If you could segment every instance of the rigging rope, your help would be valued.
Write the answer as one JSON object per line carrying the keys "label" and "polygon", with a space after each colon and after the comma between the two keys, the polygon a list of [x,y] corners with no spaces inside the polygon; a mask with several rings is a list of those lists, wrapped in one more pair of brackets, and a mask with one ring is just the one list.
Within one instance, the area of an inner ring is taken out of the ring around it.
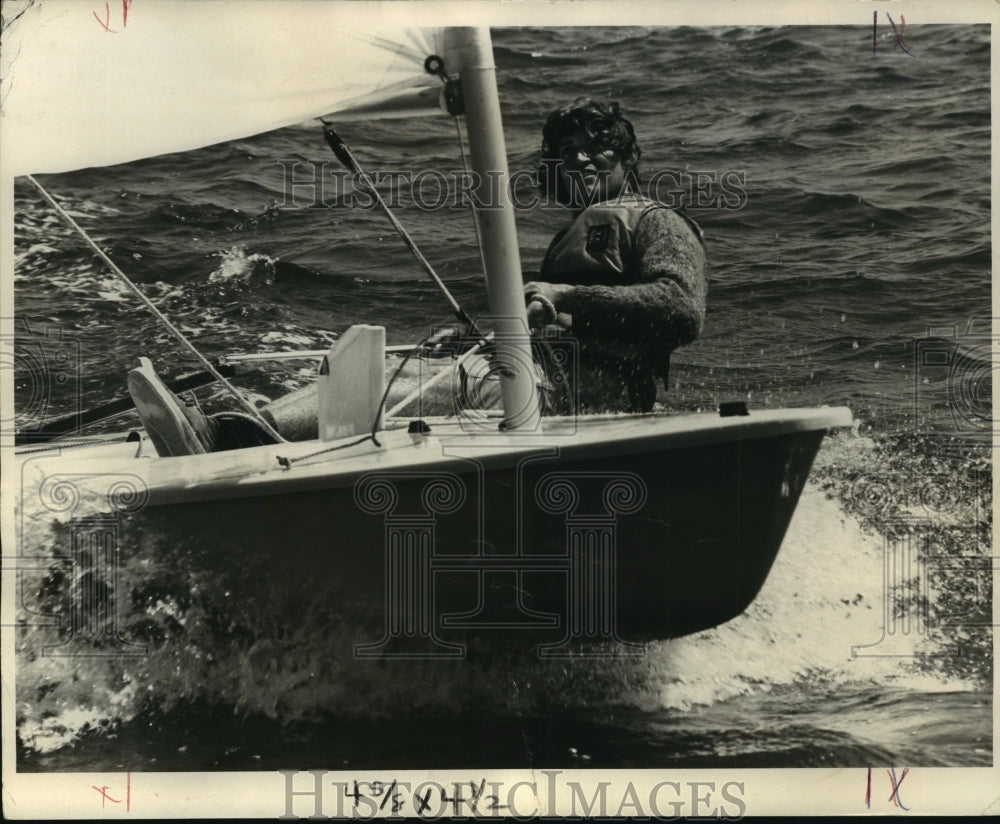
{"label": "rigging rope", "polygon": [[286,441],[273,428],[254,406],[247,401],[242,395],[216,368],[152,302],[108,256],[99,247],[42,185],[35,180],[33,176],[28,175],[27,179],[35,186],[47,201],[57,212],[84,240],[98,256],[124,283],[143,304],[188,351],[198,359],[206,370],[230,392],[264,429],[268,434],[280,442]]}
{"label": "rigging rope", "polygon": [[359,445],[370,440],[377,447],[382,447],[376,435],[383,411],[393,384],[413,355],[428,342],[430,338],[426,338],[418,343],[417,347],[407,353],[387,383],[375,414],[370,433],[352,442],[329,447],[294,458],[290,458],[282,456],[276,456],[280,466],[285,469],[290,469],[292,464],[321,455]]}
{"label": "rigging rope", "polygon": [[[442,370],[433,376],[415,389],[386,413],[386,417],[394,417],[429,388],[440,381],[447,373]],[[459,357],[454,366],[455,369],[463,365],[466,361],[479,352],[490,341],[494,338],[494,333],[490,333],[485,339],[481,339],[471,348],[467,350]]]}
{"label": "rigging rope", "polygon": [[[378,406],[370,433],[352,442],[329,447],[295,458],[277,456],[278,464],[288,470],[292,464],[331,452],[349,448],[371,440],[377,448],[381,445],[376,436],[379,422],[382,417],[392,387],[406,365],[412,357],[432,339],[428,337],[421,341],[407,353],[388,381],[382,397]],[[432,385],[448,373],[442,370],[418,387],[384,415],[388,417],[396,414]],[[494,334],[490,333],[462,355],[455,363],[454,368],[457,369],[493,339]]]}

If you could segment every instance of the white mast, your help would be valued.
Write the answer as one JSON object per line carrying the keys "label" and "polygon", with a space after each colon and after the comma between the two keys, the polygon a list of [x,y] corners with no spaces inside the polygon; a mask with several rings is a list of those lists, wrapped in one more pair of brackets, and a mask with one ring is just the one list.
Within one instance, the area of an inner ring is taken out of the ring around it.
{"label": "white mast", "polygon": [[509,175],[489,29],[457,28],[447,31],[448,54],[458,54],[472,169],[478,180],[476,191],[477,203],[486,207],[475,209],[481,232],[489,306],[495,324],[497,360],[506,373],[500,375],[505,429],[536,429],[539,422],[539,401],[532,359],[513,206],[509,197]]}

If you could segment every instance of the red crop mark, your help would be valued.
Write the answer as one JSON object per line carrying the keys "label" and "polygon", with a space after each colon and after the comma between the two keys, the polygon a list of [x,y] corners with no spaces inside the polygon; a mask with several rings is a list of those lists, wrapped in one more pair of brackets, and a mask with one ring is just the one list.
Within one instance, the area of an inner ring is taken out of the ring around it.
{"label": "red crop mark", "polygon": [[91,787],[102,796],[102,810],[105,806],[105,802],[110,801],[114,803],[120,803],[122,799],[115,799],[106,792],[110,789],[107,785],[101,787],[93,786]]}
{"label": "red crop mark", "polygon": [[118,804],[125,800],[126,810],[129,813],[131,804],[131,789],[130,772],[126,774],[126,793],[124,799],[119,798],[117,799],[109,794],[110,787],[106,785],[99,787],[92,785],[92,788],[100,794],[102,799],[102,809],[106,808],[106,803],[110,801],[115,804]]}
{"label": "red crop mark", "polygon": [[92,12],[93,16],[102,27],[109,33],[117,33],[110,28],[110,10],[109,5],[106,1],[105,6],[105,20],[103,21],[98,17],[96,12]]}
{"label": "red crop mark", "polygon": [[[117,33],[117,30],[111,29],[110,14],[110,7],[108,2],[105,2],[105,16],[103,22],[96,11],[92,13],[97,22],[109,33]],[[123,28],[127,27],[128,12],[134,0],[122,0],[122,24]]]}

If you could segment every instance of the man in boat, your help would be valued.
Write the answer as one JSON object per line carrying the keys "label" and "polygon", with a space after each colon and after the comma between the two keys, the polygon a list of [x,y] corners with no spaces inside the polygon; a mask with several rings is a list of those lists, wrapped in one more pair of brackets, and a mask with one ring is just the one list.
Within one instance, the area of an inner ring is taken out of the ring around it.
{"label": "man in boat", "polygon": [[[528,323],[540,344],[535,348],[548,379],[542,396],[548,413],[649,412],[654,408],[657,378],[667,381],[671,351],[696,339],[704,321],[707,286],[706,257],[701,229],[687,216],[639,194],[638,163],[641,153],[631,123],[621,114],[617,103],[604,104],[583,97],[551,113],[543,129],[539,186],[546,203],[552,200],[574,210],[574,222],[554,237],[544,257],[536,280],[525,283]],[[558,332],[575,341],[576,363],[559,365],[556,357],[547,356],[544,341]],[[555,391],[554,386],[566,387],[573,365],[579,380],[567,391]],[[477,391],[478,399],[490,398],[490,392]],[[492,395],[498,400],[498,387],[492,387]]]}
{"label": "man in boat", "polygon": [[[529,325],[543,343],[552,332],[569,334],[576,345],[576,385],[561,393],[544,391],[547,412],[648,412],[654,408],[657,378],[666,382],[671,351],[694,340],[702,329],[707,289],[706,261],[701,229],[688,217],[638,193],[638,162],[641,154],[631,123],[621,115],[618,106],[581,98],[551,113],[544,127],[539,183],[542,194],[575,211],[573,223],[554,237],[545,255],[537,278],[524,285]],[[232,448],[262,442],[256,425],[231,416],[206,419],[197,408],[181,406],[147,364],[129,374],[129,387],[148,432],[158,431],[158,445],[172,454]],[[309,387],[276,400],[258,411],[287,440],[306,440],[317,437],[316,391]],[[565,367],[560,366],[539,347],[549,384],[567,386]],[[467,370],[466,381],[489,380],[489,368]],[[469,391],[481,401],[497,393],[494,381],[493,391]]]}
{"label": "man in boat", "polygon": [[688,217],[638,193],[638,163],[641,153],[631,123],[621,115],[617,102],[608,104],[582,98],[552,112],[544,126],[539,184],[542,194],[575,211],[573,223],[554,237],[543,259],[537,279],[525,284],[529,326],[534,330],[553,325],[570,332],[577,344],[579,382],[575,389],[578,412],[618,411],[648,412],[654,408],[657,377],[666,382],[671,351],[697,338],[704,320],[707,286],[706,259],[701,229]]}

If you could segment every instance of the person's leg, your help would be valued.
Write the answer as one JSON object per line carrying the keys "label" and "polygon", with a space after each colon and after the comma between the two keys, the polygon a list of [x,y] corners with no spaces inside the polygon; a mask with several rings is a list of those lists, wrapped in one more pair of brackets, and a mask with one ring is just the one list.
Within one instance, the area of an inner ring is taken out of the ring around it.
{"label": "person's leg", "polygon": [[283,438],[290,441],[300,441],[318,438],[318,401],[316,384],[313,383],[285,395],[270,402],[259,409],[260,414],[268,421]]}
{"label": "person's leg", "polygon": [[[193,454],[254,446],[272,441],[261,426],[245,413],[221,413],[207,417],[197,406],[188,406],[162,383],[148,359],[143,358],[141,367],[129,373],[128,385],[143,423],[159,454],[165,456]],[[459,375],[451,358],[412,358],[405,366],[392,385],[384,410],[391,410],[406,397],[419,389],[419,396],[401,411],[414,416],[451,415],[456,413]],[[312,383],[259,407],[258,412],[288,442],[318,439],[318,388]],[[484,380],[476,405],[488,408],[500,395],[492,386],[496,381],[495,376]],[[425,383],[440,371],[449,372],[428,388]],[[398,363],[388,362],[387,379],[395,375]]]}
{"label": "person's leg", "polygon": [[[393,382],[383,411],[392,410],[396,405],[415,390],[422,387],[419,397],[401,411],[414,415],[453,415],[456,409],[453,384],[454,376],[444,374],[432,387],[423,386],[429,379],[442,370],[453,372],[454,365],[453,359],[437,358],[429,359],[411,358]],[[259,411],[272,426],[286,439],[292,441],[312,440],[318,438],[318,400],[316,384],[313,383],[278,398],[261,407]],[[390,359],[387,363],[386,381],[393,379],[399,364],[398,360]]]}

